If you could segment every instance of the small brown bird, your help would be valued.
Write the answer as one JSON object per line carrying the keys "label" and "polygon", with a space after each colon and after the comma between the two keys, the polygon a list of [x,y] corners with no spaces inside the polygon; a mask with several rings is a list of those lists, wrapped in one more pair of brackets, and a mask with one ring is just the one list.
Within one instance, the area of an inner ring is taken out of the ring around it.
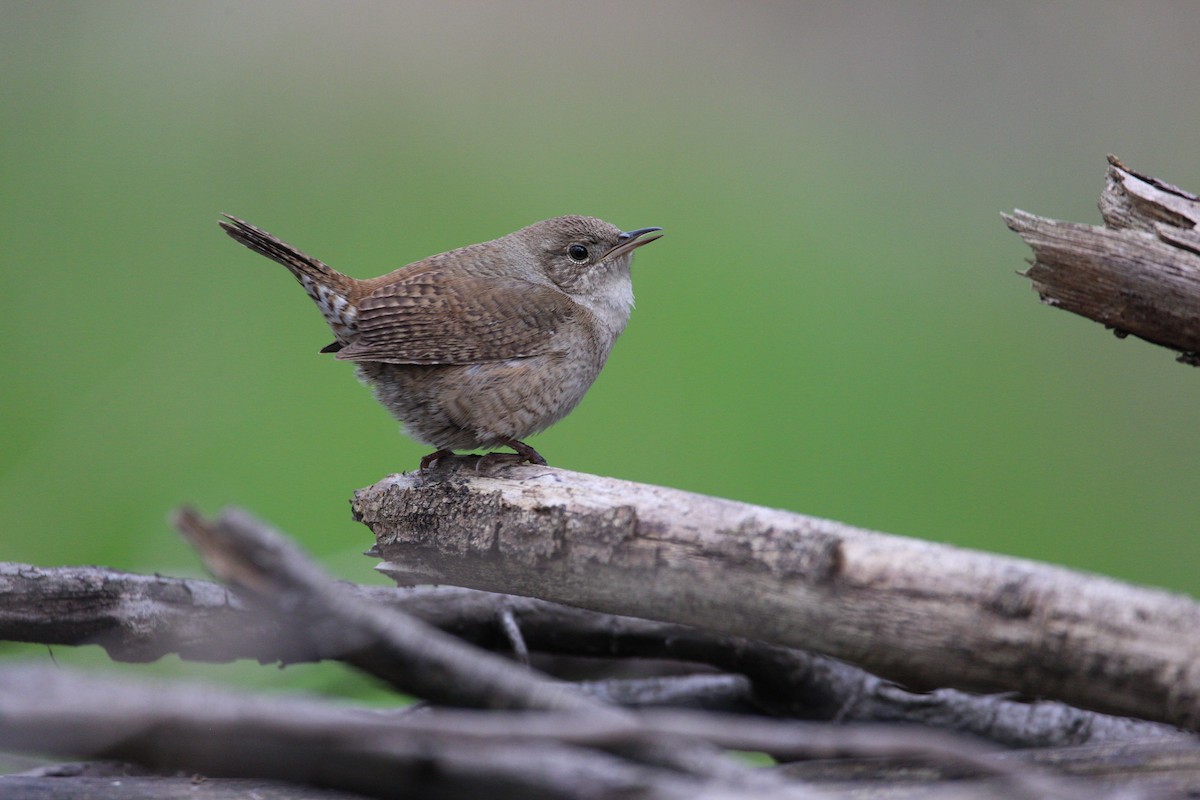
{"label": "small brown bird", "polygon": [[220,226],[237,242],[287,267],[318,305],[336,339],[322,350],[356,363],[358,374],[413,438],[437,449],[420,460],[422,469],[460,449],[513,448],[524,462],[547,463],[524,439],[563,419],[578,403],[601,371],[614,343],[627,324],[634,301],[630,269],[634,249],[660,238],[657,226],[625,231],[594,217],[566,216],[539,222],[498,239],[431,256],[374,279],[359,280],[343,274],[240,219],[226,215]]}

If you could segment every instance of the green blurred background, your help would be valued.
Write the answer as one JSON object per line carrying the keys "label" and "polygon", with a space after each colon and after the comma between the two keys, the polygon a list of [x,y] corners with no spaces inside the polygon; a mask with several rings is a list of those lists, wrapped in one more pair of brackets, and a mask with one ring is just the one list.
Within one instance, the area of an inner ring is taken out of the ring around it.
{"label": "green blurred background", "polygon": [[435,252],[501,235],[536,220],[569,212],[600,216],[626,228],[661,225],[668,235],[635,259],[636,310],[605,371],[577,412],[532,442],[556,466],[688,489],[842,520],[880,530],[1051,561],[1196,594],[1200,541],[1195,535],[1197,370],[1175,364],[1171,354],[1041,305],[1017,272],[1030,252],[998,216],[1011,208],[1093,223],[1109,151],[1136,169],[1200,191],[1199,5],[1187,3],[774,3],[609,1],[604,3],[143,3],[3,2],[0,32],[4,298],[0,344],[0,559],[45,565],[92,564],[178,575],[199,574],[195,559],[164,522],[176,504],[243,505],[296,536],[339,576],[372,581],[368,531],[349,519],[351,491],[415,464],[427,449],[406,439],[344,364],[316,352],[330,338],[316,310],[284,269],[235,245],[216,228],[218,211],[239,215],[351,274],[368,278]]}

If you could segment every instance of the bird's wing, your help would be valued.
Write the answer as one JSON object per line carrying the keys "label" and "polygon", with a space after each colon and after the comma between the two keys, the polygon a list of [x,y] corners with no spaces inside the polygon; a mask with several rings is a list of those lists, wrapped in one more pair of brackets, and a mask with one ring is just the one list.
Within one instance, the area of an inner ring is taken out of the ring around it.
{"label": "bird's wing", "polygon": [[554,288],[513,279],[456,276],[449,280],[440,269],[420,271],[379,288],[358,302],[358,338],[338,351],[337,359],[405,364],[469,364],[533,356],[553,351],[551,342],[556,331],[574,318],[579,308],[566,294]]}

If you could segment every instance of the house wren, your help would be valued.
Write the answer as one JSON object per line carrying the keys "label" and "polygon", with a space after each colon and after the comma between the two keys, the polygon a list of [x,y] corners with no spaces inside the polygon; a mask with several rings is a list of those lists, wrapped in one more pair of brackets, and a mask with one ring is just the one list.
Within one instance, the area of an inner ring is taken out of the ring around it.
{"label": "house wren", "polygon": [[374,279],[358,280],[341,273],[242,220],[226,215],[220,226],[237,242],[287,267],[314,300],[332,330],[336,340],[321,350],[357,364],[357,373],[413,438],[437,449],[420,460],[422,469],[459,449],[513,448],[525,462],[547,463],[524,439],[562,419],[577,405],[602,368],[617,337],[626,326],[634,302],[630,269],[634,249],[659,238],[656,227],[625,231],[593,217],[565,216],[539,222],[500,238],[431,256]]}

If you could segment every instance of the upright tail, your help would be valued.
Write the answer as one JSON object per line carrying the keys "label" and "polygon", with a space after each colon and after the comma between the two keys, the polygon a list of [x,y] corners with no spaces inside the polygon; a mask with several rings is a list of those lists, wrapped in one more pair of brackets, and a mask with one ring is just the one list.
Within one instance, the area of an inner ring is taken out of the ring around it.
{"label": "upright tail", "polygon": [[294,275],[317,305],[340,343],[346,344],[357,331],[357,309],[350,298],[356,281],[266,232],[238,218],[223,213],[226,221],[218,221],[221,228],[233,239],[246,247],[283,265]]}

